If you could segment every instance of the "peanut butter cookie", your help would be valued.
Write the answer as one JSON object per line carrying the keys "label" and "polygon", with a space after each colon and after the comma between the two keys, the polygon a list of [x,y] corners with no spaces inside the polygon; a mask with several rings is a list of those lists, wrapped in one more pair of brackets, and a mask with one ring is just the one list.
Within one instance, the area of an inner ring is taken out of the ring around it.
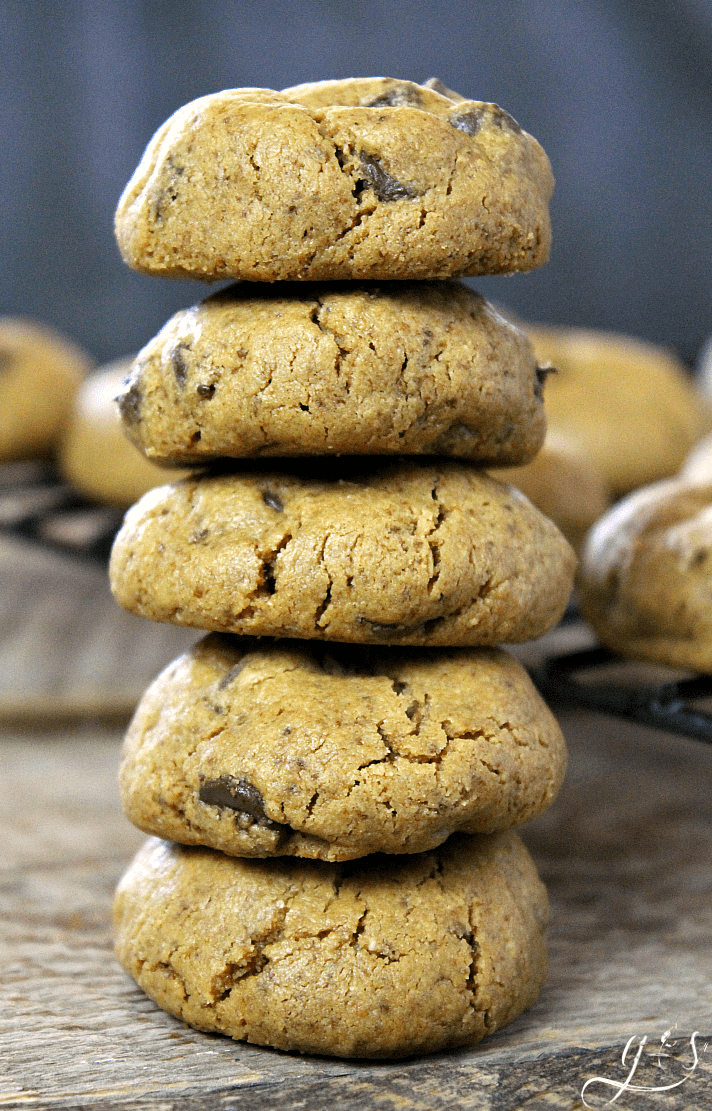
{"label": "peanut butter cookie", "polygon": [[278,92],[266,89],[232,89],[200,98],[179,109],[156,133],[119,201],[115,227],[120,250],[127,264],[148,274],[205,279],[237,278],[255,281],[432,278],[529,270],[547,261],[550,245],[549,200],[554,186],[549,162],[540,145],[497,105],[467,100],[446,90],[385,78],[312,83]]}
{"label": "peanut butter cookie", "polygon": [[545,932],[548,911],[546,895],[529,855],[515,833],[468,837],[459,834],[433,852],[340,864],[283,859],[259,861],[231,858],[209,849],[182,847],[152,838],[140,851],[119,886],[115,901],[116,948],[121,965],[163,1009],[197,1028],[280,1049],[348,1057],[398,1057],[475,1043],[509,1022],[535,1001],[547,971]]}
{"label": "peanut butter cookie", "polygon": [[333,461],[329,478],[319,460],[292,461],[290,473],[267,470],[202,476],[150,491],[129,511],[114,544],[110,567],[112,588],[121,606],[157,620],[225,632],[371,643],[422,645],[485,645],[524,640],[540,635],[560,619],[570,594],[576,557],[559,531],[522,494],[465,465],[436,460],[429,463],[405,461],[383,467],[361,459]]}
{"label": "peanut butter cookie", "polygon": [[236,856],[294,855],[334,861],[351,859],[374,852],[418,853],[440,845],[453,831],[490,832],[516,826],[551,805],[564,776],[566,753],[561,731],[519,662],[497,649],[417,650],[372,649],[348,645],[314,646],[292,641],[269,642],[212,634],[166,669],[144,695],[126,736],[121,774],[122,798],[127,817],[143,830],[181,843],[206,845]]}
{"label": "peanut butter cookie", "polygon": [[233,286],[195,307],[178,313],[140,353],[121,393],[120,403],[127,434],[149,459],[176,464],[194,463],[218,457],[343,454],[430,454],[452,456],[501,465],[527,462],[541,446],[545,429],[542,381],[529,340],[474,292],[459,283],[401,282],[386,284],[294,284]]}

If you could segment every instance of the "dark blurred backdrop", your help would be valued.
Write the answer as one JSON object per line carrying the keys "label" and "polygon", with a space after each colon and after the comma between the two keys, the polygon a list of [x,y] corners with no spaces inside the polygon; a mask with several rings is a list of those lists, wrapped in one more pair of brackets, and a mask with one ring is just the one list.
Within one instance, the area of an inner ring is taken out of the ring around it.
{"label": "dark blurred backdrop", "polygon": [[278,88],[324,78],[381,74],[422,81],[434,75],[469,98],[498,101],[541,141],[550,156],[558,183],[553,205],[554,247],[549,266],[530,275],[475,280],[473,285],[527,319],[589,325],[632,333],[670,346],[691,363],[712,326],[712,0],[349,0],[268,0],[248,4],[224,0],[0,0],[2,46],[0,190],[3,240],[0,312],[34,316],[54,324],[85,344],[99,361],[127,353],[146,343],[174,310],[200,298],[205,286],[139,276],[120,263],[111,225],[117,199],[155,128],[182,103],[208,92],[243,84]]}

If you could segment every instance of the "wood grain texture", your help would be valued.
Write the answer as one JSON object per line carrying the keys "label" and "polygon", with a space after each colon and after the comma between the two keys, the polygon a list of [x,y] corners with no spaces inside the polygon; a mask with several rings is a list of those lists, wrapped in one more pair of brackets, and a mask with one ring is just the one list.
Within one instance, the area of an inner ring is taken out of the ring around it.
{"label": "wood grain texture", "polygon": [[[579,1107],[582,1083],[596,1075],[622,1079],[621,1048],[631,1035],[648,1035],[652,1047],[673,1024],[683,1055],[664,1074],[649,1054],[639,1075],[658,1084],[691,1060],[684,1038],[695,1029],[712,1034],[712,800],[709,789],[712,752],[702,745],[587,713],[560,714],[571,751],[570,773],[554,810],[525,827],[525,836],[552,896],[551,973],[536,1007],[477,1048],[390,1064],[301,1057],[198,1033],[161,1012],[122,972],[112,955],[109,915],[113,887],[142,838],[121,815],[115,782],[121,732],[87,725],[79,729],[5,733],[0,741],[1,930],[0,935],[0,1108],[144,1108],[150,1111],[332,1107],[420,1109],[465,1108],[475,1111]],[[681,1087],[664,1094],[625,1094],[613,1104],[619,1108],[712,1109],[712,1040],[697,1069]],[[613,1092],[599,1085],[587,1092],[592,1106],[602,1106]]]}
{"label": "wood grain texture", "polygon": [[130,714],[147,685],[163,667],[198,639],[198,632],[142,620],[119,609],[111,596],[105,567],[97,562],[76,559],[13,537],[0,538],[0,719],[51,719],[85,716]]}

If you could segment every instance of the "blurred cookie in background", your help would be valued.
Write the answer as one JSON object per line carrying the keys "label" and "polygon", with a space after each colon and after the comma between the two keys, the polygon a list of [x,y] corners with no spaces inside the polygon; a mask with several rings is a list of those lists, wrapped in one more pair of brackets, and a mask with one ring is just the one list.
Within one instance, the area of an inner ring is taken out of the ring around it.
{"label": "blurred cookie in background", "polygon": [[516,486],[536,507],[556,524],[573,547],[578,550],[581,546],[588,530],[605,511],[610,503],[609,491],[603,473],[595,461],[582,445],[566,434],[554,428],[548,431],[544,445],[534,459],[526,465],[499,469],[490,469],[489,473],[498,480]]}
{"label": "blurred cookie in background", "polygon": [[83,378],[93,365],[92,358],[77,345],[50,327],[29,319],[0,316],[0,462],[51,455],[69,418],[75,394]]}
{"label": "blurred cookie in background", "polygon": [[694,485],[676,478],[662,481],[630,494],[606,513],[589,533],[582,555],[578,583],[582,611],[606,647],[624,656],[661,663],[671,667],[712,673],[712,484]]}
{"label": "blurred cookie in background", "polygon": [[668,350],[632,337],[585,329],[524,324],[540,364],[549,363],[557,370],[546,379],[545,404],[549,428],[572,436],[599,467],[615,498],[640,487],[676,474],[693,445],[712,428],[712,406],[696,390],[682,363]]}
{"label": "blurred cookie in background", "polygon": [[712,484],[712,434],[708,434],[696,444],[686,458],[679,473],[679,477],[682,481],[697,485],[702,484]]}
{"label": "blurred cookie in background", "polygon": [[149,490],[189,474],[187,470],[163,467],[148,460],[137,450],[124,433],[116,398],[123,380],[130,371],[134,356],[128,356],[104,366],[88,376],[77,393],[72,413],[59,452],[59,467],[64,477],[87,498],[125,509]]}

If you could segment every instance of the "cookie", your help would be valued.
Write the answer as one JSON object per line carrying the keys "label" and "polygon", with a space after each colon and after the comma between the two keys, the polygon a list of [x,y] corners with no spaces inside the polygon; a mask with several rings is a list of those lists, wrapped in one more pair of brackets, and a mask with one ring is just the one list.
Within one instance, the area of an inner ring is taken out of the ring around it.
{"label": "cookie", "polygon": [[604,645],[625,656],[653,661],[674,667],[712,673],[712,484],[693,485],[674,479],[655,484],[628,496],[605,515],[590,534],[581,560],[580,591],[582,609]]}
{"label": "cookie", "polygon": [[130,266],[149,274],[214,280],[232,277],[251,281],[434,278],[531,270],[547,261],[551,239],[548,204],[554,186],[551,168],[542,147],[497,105],[462,99],[449,91],[385,77],[321,82],[283,90],[235,88],[203,97],[180,108],[156,133],[118,203],[115,228],[121,255]]}
{"label": "cookie", "polygon": [[610,500],[605,480],[597,465],[578,443],[569,436],[551,428],[541,449],[532,461],[522,466],[488,471],[497,480],[511,483],[523,492],[541,512],[554,521],[576,551],[580,548],[589,529],[607,509]]}
{"label": "cookie", "polygon": [[560,532],[518,492],[463,464],[438,460],[427,463],[406,460],[384,467],[359,459],[331,463],[331,477],[323,477],[320,460],[293,461],[290,473],[262,469],[205,476],[151,491],[129,511],[114,543],[109,570],[116,601],[130,611],[158,620],[224,632],[370,643],[421,645],[485,645],[535,638],[558,621],[570,595],[575,556]]}
{"label": "cookie", "polygon": [[549,428],[564,433],[578,442],[602,472],[612,493],[618,497],[639,487],[676,474],[692,445],[712,426],[712,410],[696,392],[682,364],[673,354],[658,346],[634,338],[583,329],[526,325],[540,364],[551,363],[556,370],[546,381],[546,409]]}
{"label": "cookie", "polygon": [[398,1057],[476,1043],[509,1022],[535,1001],[547,971],[545,936],[548,900],[528,853],[514,832],[487,836],[454,836],[441,848],[428,853],[339,864],[277,858],[266,862],[231,858],[206,848],[182,847],[152,838],[139,852],[118,888],[115,903],[116,951],[121,964],[147,994],[165,1010],[197,1028],[280,1049],[348,1057]]}
{"label": "cookie", "polygon": [[61,472],[67,480],[88,498],[106,504],[126,508],[153,487],[182,477],[189,472],[184,469],[162,467],[144,457],[125,436],[116,399],[124,379],[135,361],[131,357],[111,363],[89,375],[83,382],[76,395],[71,415],[59,448],[58,461]]}
{"label": "cookie", "polygon": [[92,364],[88,355],[75,344],[53,329],[28,319],[0,317],[0,462],[52,454],[69,417],[76,391]]}
{"label": "cookie", "polygon": [[519,662],[497,649],[417,650],[369,649],[348,645],[314,646],[292,641],[269,642],[211,634],[167,668],[143,696],[126,736],[120,777],[124,810],[131,821],[146,832],[186,844],[206,845],[237,856],[294,855],[334,861],[351,859],[374,852],[415,853],[438,847],[453,831],[490,832],[513,827],[550,806],[564,778],[566,755],[562,733]]}
{"label": "cookie", "polygon": [[712,434],[708,434],[696,444],[685,459],[679,473],[679,478],[687,483],[704,485],[712,483]]}
{"label": "cookie", "polygon": [[395,283],[385,284],[294,284],[233,286],[193,308],[178,313],[141,352],[119,398],[127,434],[150,460],[181,464],[226,457],[341,454],[436,454],[502,464],[525,462],[540,448],[545,432],[542,380],[528,339],[493,310],[482,297],[460,283]]}

